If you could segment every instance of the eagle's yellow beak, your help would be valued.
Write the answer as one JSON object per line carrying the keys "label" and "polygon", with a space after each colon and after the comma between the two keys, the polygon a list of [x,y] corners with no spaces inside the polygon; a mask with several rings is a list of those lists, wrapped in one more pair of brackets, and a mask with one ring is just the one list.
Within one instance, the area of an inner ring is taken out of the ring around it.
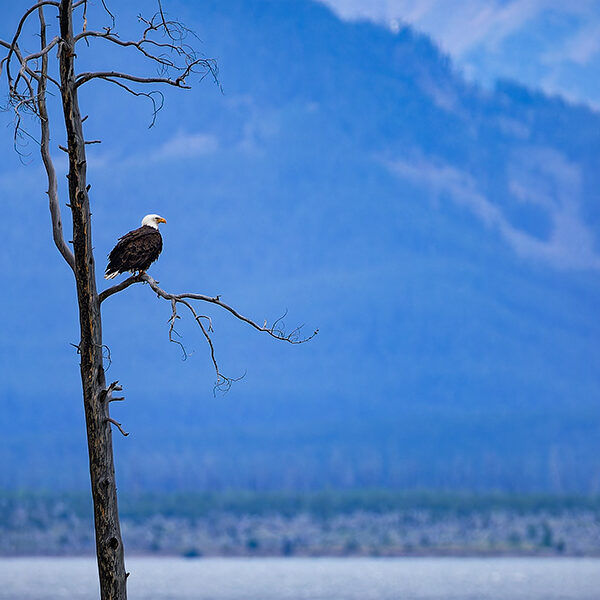
{"label": "eagle's yellow beak", "polygon": [[156,223],[165,223],[165,224],[167,223],[166,219],[162,218],[163,217],[158,217],[156,221],[158,222]]}

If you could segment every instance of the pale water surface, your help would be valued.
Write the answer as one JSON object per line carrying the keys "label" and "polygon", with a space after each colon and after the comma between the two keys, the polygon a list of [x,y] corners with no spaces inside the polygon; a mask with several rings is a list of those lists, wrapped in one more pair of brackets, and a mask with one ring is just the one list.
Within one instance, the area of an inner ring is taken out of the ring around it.
{"label": "pale water surface", "polygon": [[[499,600],[600,600],[600,559],[458,558],[345,558],[233,559],[129,558],[129,600]],[[0,560],[0,600],[90,600],[98,598],[95,562],[89,558],[19,558]]]}

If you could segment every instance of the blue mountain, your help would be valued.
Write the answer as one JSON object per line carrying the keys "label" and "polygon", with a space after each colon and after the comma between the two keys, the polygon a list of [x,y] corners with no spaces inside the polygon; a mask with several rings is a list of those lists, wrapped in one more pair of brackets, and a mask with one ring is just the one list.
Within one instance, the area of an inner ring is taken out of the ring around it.
{"label": "blue mountain", "polygon": [[[163,256],[149,271],[166,290],[214,293],[260,323],[283,315],[288,329],[305,322],[307,334],[319,327],[317,338],[297,347],[267,338],[210,305],[202,310],[213,318],[215,348],[222,371],[233,378],[246,374],[226,395],[213,395],[214,374],[203,335],[184,313],[177,326],[187,353],[167,339],[171,307],[141,284],[107,300],[103,310],[109,380],[119,379],[127,399],[112,410],[131,435],[114,441],[120,489],[384,487],[576,491],[597,491],[600,480],[600,326],[597,317],[600,295],[600,114],[504,80],[491,93],[464,81],[432,41],[407,27],[394,33],[372,24],[342,22],[322,5],[306,1],[249,0],[170,2],[166,8],[198,33],[201,52],[218,60],[222,90],[206,78],[191,91],[165,90],[165,106],[151,129],[152,106],[103,83],[91,83],[80,93],[88,137],[103,142],[89,148],[89,176],[99,274],[116,239],[153,211],[165,216]],[[87,459],[78,373],[76,305],[72,278],[52,244],[44,194],[45,182],[33,141],[14,151],[9,114],[1,145],[3,316],[1,355],[1,487],[85,488]],[[147,75],[154,68],[97,40],[78,57],[82,70],[111,66]],[[64,143],[58,108],[54,112],[53,142],[62,181],[66,166],[57,145]],[[135,27],[135,13],[125,6],[116,22],[125,38]],[[11,36],[7,20],[0,35]]]}
{"label": "blue mountain", "polygon": [[432,37],[449,52],[459,69],[468,74],[468,78],[492,87],[497,78],[510,78],[526,85],[540,87],[550,94],[558,93],[579,101],[589,102],[598,108],[600,97],[600,84],[596,75],[600,69],[600,54],[594,33],[598,26],[600,15],[598,3],[590,2],[551,4],[546,2],[522,3],[490,3],[464,1],[450,3],[437,0],[407,4],[400,2],[349,2],[345,0],[320,0],[348,19],[370,19],[396,30],[401,22],[405,21]]}

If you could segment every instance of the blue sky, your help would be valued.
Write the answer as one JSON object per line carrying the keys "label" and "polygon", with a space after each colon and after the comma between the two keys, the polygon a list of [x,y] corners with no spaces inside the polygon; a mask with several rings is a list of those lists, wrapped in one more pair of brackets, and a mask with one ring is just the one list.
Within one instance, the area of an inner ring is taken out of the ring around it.
{"label": "blue sky", "polygon": [[405,22],[430,35],[453,59],[467,77],[489,85],[496,78],[512,78],[552,94],[558,93],[574,101],[588,103],[600,108],[600,3],[596,0],[577,0],[573,2],[553,0],[321,0],[345,19],[370,19],[392,29]]}

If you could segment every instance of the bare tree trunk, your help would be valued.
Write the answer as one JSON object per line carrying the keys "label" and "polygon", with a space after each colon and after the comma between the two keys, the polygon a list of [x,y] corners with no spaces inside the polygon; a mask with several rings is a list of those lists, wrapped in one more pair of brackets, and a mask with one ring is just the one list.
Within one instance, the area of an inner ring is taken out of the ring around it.
{"label": "bare tree trunk", "polygon": [[102,328],[100,306],[96,284],[91,232],[91,216],[86,181],[86,166],[85,143],[75,81],[74,62],[75,57],[72,18],[72,0],[61,0],[59,13],[61,40],[59,52],[61,91],[69,154],[69,200],[73,218],[73,248],[75,259],[75,274],[79,309],[80,335],[79,352],[87,431],[90,471],[95,523],[96,547],[102,600],[126,600],[126,574],[124,564],[124,554],[119,522],[113,454],[111,425],[109,419],[109,398],[107,394],[103,360]]}
{"label": "bare tree trunk", "polygon": [[[75,275],[79,310],[80,332],[79,354],[85,411],[99,576],[102,600],[126,600],[126,574],[118,513],[111,430],[112,423],[126,436],[119,423],[110,418],[109,409],[112,391],[120,388],[114,383],[107,387],[103,365],[101,302],[135,284],[144,282],[160,297],[170,302],[172,311],[169,323],[169,340],[183,347],[173,336],[179,306],[188,309],[207,342],[216,376],[215,388],[225,390],[236,380],[224,376],[219,369],[211,336],[213,331],[211,318],[198,312],[193,302],[205,302],[221,307],[236,318],[276,339],[298,345],[314,337],[318,331],[303,339],[300,326],[286,333],[281,317],[268,326],[266,319],[262,325],[244,316],[217,296],[194,293],[169,293],[161,289],[156,281],[146,273],[139,273],[97,294],[91,231],[91,216],[86,178],[86,155],[82,121],[78,104],[78,87],[92,81],[110,83],[135,96],[143,96],[151,100],[153,108],[153,122],[163,103],[154,99],[155,92],[142,92],[130,87],[131,83],[167,85],[181,89],[190,89],[186,79],[194,75],[205,76],[210,73],[218,84],[215,60],[202,58],[184,40],[190,30],[178,21],[167,18],[159,3],[159,10],[149,19],[139,17],[144,26],[140,40],[123,40],[108,28],[99,31],[87,30],[86,0],[78,0],[74,7],[83,7],[84,30],[73,37],[73,0],[40,0],[22,14],[11,42],[0,39],[0,46],[8,51],[0,63],[0,74],[7,78],[10,104],[16,113],[15,140],[21,130],[21,113],[32,112],[39,117],[41,130],[40,149],[48,180],[48,195],[54,242]],[[75,74],[75,43],[100,38],[119,47],[134,47],[146,58],[160,66],[160,76],[144,77],[110,70]],[[55,169],[50,153],[50,128],[46,100],[47,82],[59,85],[62,100],[69,158],[69,203],[73,224],[73,252],[64,240]],[[19,41],[25,22],[37,9],[40,27],[40,51],[26,55],[22,53]],[[58,9],[60,35],[47,42],[44,8]],[[58,46],[60,85],[48,75],[48,56]],[[16,62],[19,66],[18,73],[10,68]],[[114,17],[102,1],[104,8],[114,21]]]}

